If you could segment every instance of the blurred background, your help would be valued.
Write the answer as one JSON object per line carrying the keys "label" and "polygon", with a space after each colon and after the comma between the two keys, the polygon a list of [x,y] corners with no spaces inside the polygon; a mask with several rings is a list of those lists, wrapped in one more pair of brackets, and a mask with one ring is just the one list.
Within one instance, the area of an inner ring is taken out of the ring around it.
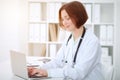
{"label": "blurred background", "polygon": [[[22,52],[27,54],[25,55],[33,55],[33,52],[41,52],[39,51],[33,51],[40,48],[38,47],[36,47],[38,45],[33,46],[33,44],[31,47],[31,43],[29,44],[28,45],[29,41],[28,37],[29,33],[29,27],[28,29],[29,23],[29,5],[29,1],[31,1],[32,3],[33,0],[0,0],[0,62],[2,62],[9,59],[10,50],[16,50]],[[114,8],[113,6],[115,12],[114,13],[114,28],[115,26],[114,33],[114,53],[115,55],[113,56],[114,60],[114,79],[112,80],[120,80],[120,57],[120,36],[119,38],[120,30],[120,0],[110,0],[111,1],[113,1],[115,3]],[[90,2],[95,3],[93,2],[97,0],[89,0],[88,3]],[[102,2],[110,1],[108,0],[98,0]],[[60,0],[64,2],[70,1],[71,0]],[[41,1],[43,0],[35,0],[37,2]],[[84,3],[85,1],[87,2],[87,0],[82,0]],[[42,12],[45,13],[44,9],[40,11],[44,11]],[[52,22],[50,22],[50,25],[52,25]],[[56,44],[56,43],[49,43],[52,44]],[[32,47],[33,47],[35,48],[31,50]],[[41,16],[46,16],[47,15],[43,15]],[[47,56],[51,56],[49,55],[47,54]],[[41,43],[44,44],[44,43],[45,42]],[[55,46],[53,45],[52,45],[53,47]],[[44,23],[46,22],[41,22]],[[55,49],[50,49],[53,50]],[[49,49],[48,52],[50,51]],[[37,53],[36,56],[38,55]],[[42,1],[44,2],[44,0]],[[51,1],[53,0],[49,0]],[[44,21],[44,17],[43,18]],[[97,25],[99,25],[98,23]],[[50,39],[52,39],[51,37]],[[48,46],[49,48],[49,45]],[[54,54],[53,55],[54,57]]]}

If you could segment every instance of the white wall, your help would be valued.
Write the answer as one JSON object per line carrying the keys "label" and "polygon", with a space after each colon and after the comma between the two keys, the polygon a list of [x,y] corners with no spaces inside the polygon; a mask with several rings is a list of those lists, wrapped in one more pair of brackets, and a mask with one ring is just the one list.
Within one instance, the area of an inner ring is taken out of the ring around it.
{"label": "white wall", "polygon": [[26,31],[27,27],[27,19],[26,17],[27,13],[26,13],[27,11],[25,6],[27,6],[26,1],[27,0],[0,0],[0,61],[2,61],[8,58],[9,58],[9,51],[12,49],[18,50],[24,52],[28,51],[27,50],[27,44],[26,46],[27,38],[27,29]]}
{"label": "white wall", "polygon": [[28,51],[28,40],[27,42],[28,38],[28,0],[18,0],[19,4],[19,10],[20,8],[19,15],[20,13],[19,24],[19,37],[20,43],[19,41],[20,45],[20,51],[26,53],[27,55]]}

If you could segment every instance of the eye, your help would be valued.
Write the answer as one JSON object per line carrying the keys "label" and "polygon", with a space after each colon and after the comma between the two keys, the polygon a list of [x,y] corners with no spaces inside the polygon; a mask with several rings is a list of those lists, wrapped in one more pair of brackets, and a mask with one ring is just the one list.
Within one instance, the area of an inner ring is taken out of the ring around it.
{"label": "eye", "polygon": [[71,18],[67,17],[66,20],[69,20]]}
{"label": "eye", "polygon": [[70,17],[64,17],[66,18],[62,18],[61,21],[65,21],[68,20],[66,21],[70,20]]}

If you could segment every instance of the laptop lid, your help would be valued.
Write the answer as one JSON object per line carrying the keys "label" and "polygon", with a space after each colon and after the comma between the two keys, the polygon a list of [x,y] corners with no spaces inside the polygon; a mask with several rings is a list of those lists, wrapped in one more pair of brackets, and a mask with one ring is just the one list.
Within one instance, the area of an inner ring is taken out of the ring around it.
{"label": "laptop lid", "polygon": [[10,51],[11,63],[12,72],[17,76],[22,77],[20,78],[28,79],[29,78],[28,75],[27,66],[26,62],[26,58],[25,54],[15,51]]}
{"label": "laptop lid", "polygon": [[13,51],[10,51],[11,62],[11,66],[13,74],[14,74],[19,77],[26,79],[35,80],[39,80],[43,79],[41,80],[45,79],[49,79],[52,77],[43,77],[39,75],[35,75],[32,77],[30,77],[28,76],[27,65],[26,55],[23,53],[22,53],[15,51],[11,50]]}

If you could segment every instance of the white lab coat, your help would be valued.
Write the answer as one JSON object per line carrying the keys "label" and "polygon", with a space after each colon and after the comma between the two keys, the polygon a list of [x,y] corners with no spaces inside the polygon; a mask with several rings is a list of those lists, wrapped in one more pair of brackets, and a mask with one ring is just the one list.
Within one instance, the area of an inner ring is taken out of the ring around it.
{"label": "white lab coat", "polygon": [[[72,79],[73,80],[104,80],[104,78],[102,74],[100,59],[101,57],[101,48],[99,42],[99,41],[92,31],[88,29],[87,29],[83,40],[80,46],[77,56],[76,61],[76,65],[75,63],[74,68],[72,67],[74,55],[77,48],[78,43],[81,37],[75,42],[73,39],[73,37],[69,40],[68,44],[66,47],[67,39],[69,38],[67,38],[58,52],[56,58],[51,61],[43,65],[42,68],[47,69],[48,73],[48,76],[51,77],[66,77],[66,76]],[[64,63],[64,62],[66,59],[67,63]]]}

